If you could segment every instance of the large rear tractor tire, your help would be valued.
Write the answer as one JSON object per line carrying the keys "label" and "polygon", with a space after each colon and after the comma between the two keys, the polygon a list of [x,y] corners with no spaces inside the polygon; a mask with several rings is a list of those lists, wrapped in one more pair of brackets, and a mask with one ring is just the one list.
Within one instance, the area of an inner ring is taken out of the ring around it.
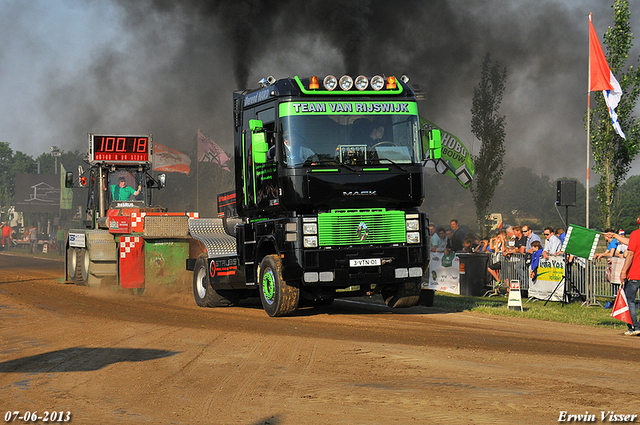
{"label": "large rear tractor tire", "polygon": [[288,285],[282,277],[282,264],[280,258],[276,255],[268,255],[263,258],[260,267],[259,278],[258,283],[261,301],[264,309],[270,317],[274,317],[285,316],[297,310],[300,299],[300,292],[299,288]]}
{"label": "large rear tractor tire", "polygon": [[194,268],[193,285],[194,297],[197,305],[201,307],[223,307],[237,305],[240,299],[240,295],[238,291],[228,290],[215,290],[211,287],[207,255],[203,254],[197,260]]}
{"label": "large rear tractor tire", "polygon": [[418,305],[420,297],[421,288],[421,284],[420,280],[415,282],[407,282],[401,283],[396,286],[387,287],[382,290],[381,293],[386,304],[392,308],[406,308]]}

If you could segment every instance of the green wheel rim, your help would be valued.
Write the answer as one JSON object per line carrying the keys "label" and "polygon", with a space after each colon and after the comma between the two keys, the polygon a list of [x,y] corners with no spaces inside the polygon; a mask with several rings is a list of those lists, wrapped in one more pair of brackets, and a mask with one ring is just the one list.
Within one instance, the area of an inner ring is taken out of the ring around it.
{"label": "green wheel rim", "polygon": [[273,303],[274,295],[274,283],[275,279],[273,271],[274,270],[268,269],[263,276],[262,284],[263,292],[265,299],[269,304]]}

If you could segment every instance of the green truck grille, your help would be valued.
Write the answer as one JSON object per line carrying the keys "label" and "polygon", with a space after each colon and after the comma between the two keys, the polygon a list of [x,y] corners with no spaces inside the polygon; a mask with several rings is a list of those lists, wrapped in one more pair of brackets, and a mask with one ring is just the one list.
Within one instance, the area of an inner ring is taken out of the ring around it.
{"label": "green truck grille", "polygon": [[406,242],[406,228],[404,211],[387,211],[383,209],[374,210],[339,210],[318,214],[318,246],[325,246],[364,245],[402,243]]}

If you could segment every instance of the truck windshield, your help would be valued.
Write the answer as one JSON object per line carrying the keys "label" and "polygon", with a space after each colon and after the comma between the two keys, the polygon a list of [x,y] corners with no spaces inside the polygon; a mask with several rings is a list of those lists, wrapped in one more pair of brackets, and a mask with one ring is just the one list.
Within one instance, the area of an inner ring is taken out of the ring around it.
{"label": "truck windshield", "polygon": [[144,201],[144,192],[145,188],[143,172],[135,170],[118,170],[109,173],[108,180],[108,192],[111,201],[117,202],[120,201]]}
{"label": "truck windshield", "polygon": [[422,156],[422,150],[417,115],[405,114],[365,115],[352,114],[333,115],[310,114],[281,116],[279,136],[283,154],[283,160],[289,167],[327,163],[338,163],[350,165],[366,165],[391,163],[400,164],[420,163]]}

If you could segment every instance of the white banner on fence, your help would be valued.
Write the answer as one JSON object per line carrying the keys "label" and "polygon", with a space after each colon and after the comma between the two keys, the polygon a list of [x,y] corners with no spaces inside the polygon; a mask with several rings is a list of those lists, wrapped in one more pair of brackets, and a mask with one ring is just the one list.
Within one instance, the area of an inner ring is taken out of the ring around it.
{"label": "white banner on fence", "polygon": [[621,284],[620,278],[620,274],[625,261],[625,258],[616,257],[607,258],[607,264],[605,274],[607,281],[614,284]]}
{"label": "white banner on fence", "polygon": [[442,253],[436,253],[432,252],[429,270],[429,278],[427,282],[423,281],[423,289],[430,289],[448,292],[455,294],[460,294],[459,276],[460,272],[459,262],[459,258],[453,253],[447,256]]}
{"label": "white banner on fence", "polygon": [[530,280],[528,294],[530,298],[534,298],[555,301],[562,301],[563,297],[565,282],[560,283],[564,277],[565,273],[565,267],[564,256],[550,256],[548,260],[541,257],[539,263],[537,271],[537,279],[534,281]]}

